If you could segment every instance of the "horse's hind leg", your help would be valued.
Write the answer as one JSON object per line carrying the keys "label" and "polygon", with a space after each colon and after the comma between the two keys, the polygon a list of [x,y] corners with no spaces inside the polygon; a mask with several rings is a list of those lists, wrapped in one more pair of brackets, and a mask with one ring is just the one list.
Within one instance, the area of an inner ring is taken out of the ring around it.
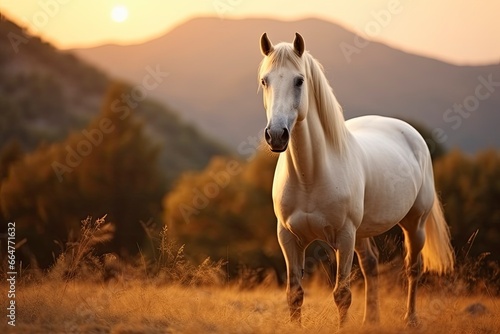
{"label": "horse's hind leg", "polygon": [[405,262],[406,274],[408,278],[408,288],[407,311],[405,318],[408,326],[414,327],[418,325],[418,318],[416,312],[416,300],[417,284],[422,272],[422,266],[421,251],[425,242],[425,233],[424,224],[427,214],[418,214],[414,212],[417,210],[411,210],[409,214],[400,222],[402,228],[405,236],[405,243],[406,253]]}
{"label": "horse's hind leg", "polygon": [[378,292],[378,250],[373,238],[363,238],[356,241],[355,249],[359,259],[365,282],[365,309],[363,323],[378,323],[380,319],[379,311]]}
{"label": "horse's hind leg", "polygon": [[300,245],[298,239],[291,232],[284,228],[278,222],[278,239],[286,262],[287,270],[287,299],[290,310],[290,317],[292,321],[296,321],[300,323],[301,319],[301,307],[303,303],[304,292],[301,283],[304,265],[304,247]]}

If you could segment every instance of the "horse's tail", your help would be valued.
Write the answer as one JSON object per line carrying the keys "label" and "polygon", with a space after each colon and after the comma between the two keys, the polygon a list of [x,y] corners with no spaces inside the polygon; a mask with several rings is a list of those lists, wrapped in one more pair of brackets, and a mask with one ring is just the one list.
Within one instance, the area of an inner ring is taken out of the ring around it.
{"label": "horse's tail", "polygon": [[450,238],[450,230],[445,220],[440,200],[436,192],[435,193],[434,203],[425,225],[425,232],[426,236],[424,245],[422,250],[423,266],[424,271],[432,271],[441,274],[453,271],[455,259],[454,252],[451,245]]}

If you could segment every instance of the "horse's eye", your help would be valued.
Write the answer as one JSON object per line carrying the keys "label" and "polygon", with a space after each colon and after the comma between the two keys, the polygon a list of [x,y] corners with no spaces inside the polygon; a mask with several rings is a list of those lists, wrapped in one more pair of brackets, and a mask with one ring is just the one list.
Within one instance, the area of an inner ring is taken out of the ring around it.
{"label": "horse's eye", "polygon": [[261,83],[263,87],[264,85],[264,88],[267,84],[267,83],[266,79],[262,78],[264,79],[261,79]]}
{"label": "horse's eye", "polygon": [[296,87],[301,87],[304,81],[305,80],[301,77],[300,77],[296,79],[295,84]]}

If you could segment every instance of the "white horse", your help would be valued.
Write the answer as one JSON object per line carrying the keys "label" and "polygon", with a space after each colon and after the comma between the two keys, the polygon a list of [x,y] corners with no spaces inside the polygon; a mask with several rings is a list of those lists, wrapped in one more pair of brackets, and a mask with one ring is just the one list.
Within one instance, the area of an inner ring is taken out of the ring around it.
{"label": "white horse", "polygon": [[268,122],[265,131],[265,138],[271,150],[280,153],[274,177],[272,193],[277,224],[278,239],[287,264],[287,297],[291,319],[300,321],[304,293],[300,283],[303,275],[305,249],[314,240],[323,240],[336,252],[337,266],[336,283],[333,296],[339,312],[339,327],[345,322],[351,302],[351,295],[349,279],[354,252],[358,255],[365,280],[365,305],[364,322],[377,322],[379,318],[377,282],[377,250],[372,238],[399,224],[404,231],[406,253],[405,264],[408,280],[407,323],[413,326],[418,323],[415,307],[417,282],[423,270],[443,273],[453,270],[454,255],[450,242],[449,230],[444,219],[440,203],[435,191],[431,159],[425,141],[415,129],[401,120],[377,116],[364,116],[345,121],[342,110],[336,99],[319,63],[306,51],[303,38],[297,32],[293,43],[272,44],[264,32],[260,41],[261,52],[265,56],[258,70]]}

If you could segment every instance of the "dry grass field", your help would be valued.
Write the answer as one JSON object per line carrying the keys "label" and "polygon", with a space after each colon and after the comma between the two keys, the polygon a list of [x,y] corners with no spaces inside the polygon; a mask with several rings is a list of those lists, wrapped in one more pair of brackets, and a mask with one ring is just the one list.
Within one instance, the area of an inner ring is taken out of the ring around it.
{"label": "dry grass field", "polygon": [[[176,284],[163,285],[147,280],[113,281],[105,283],[96,283],[51,281],[47,279],[41,282],[18,286],[16,300],[17,306],[16,327],[7,326],[6,321],[2,321],[0,332],[33,333],[235,333],[331,333],[337,331],[337,312],[328,287],[315,284],[306,285],[302,327],[289,322],[284,290],[275,286],[263,286],[248,290],[235,286],[183,286]],[[458,295],[450,291],[421,289],[418,304],[422,323],[420,328],[411,330],[405,328],[402,320],[405,310],[405,300],[402,287],[385,284],[380,294],[381,322],[378,327],[363,327],[361,323],[363,312],[363,288],[357,284],[353,287],[353,299],[349,323],[343,333],[498,333],[500,326],[500,299],[485,295]],[[6,285],[2,285],[1,290],[6,292]]]}
{"label": "dry grass field", "polygon": [[[6,319],[8,298],[1,298],[1,309],[5,311],[0,326],[0,333],[111,333],[115,334],[158,333],[337,333],[337,310],[332,297],[332,289],[318,273],[307,276],[304,281],[305,295],[302,324],[289,323],[284,287],[278,286],[272,277],[257,285],[245,280],[226,282],[221,264],[206,261],[200,265],[194,265],[184,258],[183,248],[167,242],[166,229],[160,233],[159,245],[155,260],[149,263],[145,260],[134,265],[122,263],[115,258],[95,257],[93,251],[95,245],[106,240],[106,225],[102,219],[93,223],[88,220],[84,222],[80,239],[70,244],[51,269],[43,273],[34,271],[19,274],[16,283],[16,327],[9,326]],[[348,322],[342,333],[498,333],[500,328],[500,301],[497,288],[487,281],[474,281],[477,288],[472,289],[464,283],[467,274],[476,270],[473,265],[463,267],[449,278],[424,277],[419,292],[417,305],[421,320],[420,328],[413,329],[405,328],[403,318],[405,311],[405,289],[399,264],[393,264],[381,267],[380,291],[381,323],[377,326],[362,326],[364,295],[362,279],[353,279],[353,299]],[[10,289],[6,280],[1,278],[0,290],[4,297]]]}

